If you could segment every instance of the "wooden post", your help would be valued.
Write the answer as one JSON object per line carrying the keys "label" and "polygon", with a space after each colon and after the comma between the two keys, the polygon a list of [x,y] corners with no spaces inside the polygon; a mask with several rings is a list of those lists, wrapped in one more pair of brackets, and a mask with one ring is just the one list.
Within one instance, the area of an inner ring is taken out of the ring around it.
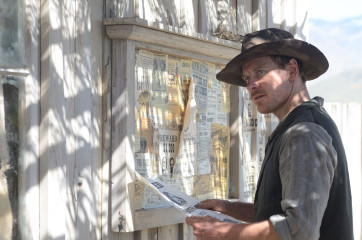
{"label": "wooden post", "polygon": [[7,180],[6,182],[5,170],[7,170],[9,159],[7,144],[5,122],[5,104],[3,92],[3,88],[2,79],[0,79],[0,217],[0,239],[11,239],[12,233],[12,228],[13,218],[8,193]]}

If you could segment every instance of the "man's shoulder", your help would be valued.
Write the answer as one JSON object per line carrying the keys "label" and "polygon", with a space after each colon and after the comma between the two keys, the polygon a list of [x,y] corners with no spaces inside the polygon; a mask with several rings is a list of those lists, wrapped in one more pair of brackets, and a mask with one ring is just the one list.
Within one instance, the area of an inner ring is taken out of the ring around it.
{"label": "man's shoulder", "polygon": [[290,135],[327,135],[329,136],[326,130],[319,124],[315,122],[311,121],[303,121],[301,122],[295,123],[295,124],[289,127],[285,133],[285,134]]}

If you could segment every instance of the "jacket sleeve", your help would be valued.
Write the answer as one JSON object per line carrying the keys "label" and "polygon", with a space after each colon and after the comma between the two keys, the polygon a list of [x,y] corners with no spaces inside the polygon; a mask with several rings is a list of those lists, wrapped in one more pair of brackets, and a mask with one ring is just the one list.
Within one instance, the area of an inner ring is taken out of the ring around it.
{"label": "jacket sleeve", "polygon": [[271,216],[270,220],[278,233],[280,239],[311,240],[319,238],[319,232],[324,212],[328,203],[329,192],[332,182],[337,161],[337,154],[332,144],[332,140],[328,133],[319,125],[314,123],[306,122],[296,124],[287,131],[283,137],[279,154],[279,169],[282,185],[282,200],[281,204],[284,214]]}

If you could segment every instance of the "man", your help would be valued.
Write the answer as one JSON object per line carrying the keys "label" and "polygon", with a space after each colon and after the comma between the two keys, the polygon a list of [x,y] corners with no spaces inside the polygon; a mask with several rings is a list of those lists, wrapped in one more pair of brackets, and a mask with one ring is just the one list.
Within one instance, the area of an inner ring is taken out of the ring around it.
{"label": "man", "polygon": [[305,81],[314,79],[323,74],[328,68],[328,62],[322,52],[312,45],[300,40],[294,39],[290,33],[279,29],[267,29],[245,35],[241,53],[229,62],[217,76],[219,80],[247,88],[260,114],[272,113],[281,121],[269,138],[259,178],[254,204],[213,199],[204,201],[198,207],[220,211],[248,223],[246,224],[235,224],[220,222],[210,217],[187,217],[186,222],[194,228],[194,233],[198,240],[227,239],[291,239],[295,240],[308,239],[338,239],[349,240],[353,238],[351,194],[345,152],[337,128],[322,106],[324,100],[318,97],[310,99]]}

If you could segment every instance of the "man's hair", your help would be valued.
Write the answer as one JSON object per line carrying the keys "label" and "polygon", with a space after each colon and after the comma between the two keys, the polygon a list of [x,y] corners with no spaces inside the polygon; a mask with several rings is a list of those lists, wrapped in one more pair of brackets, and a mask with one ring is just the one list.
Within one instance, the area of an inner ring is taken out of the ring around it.
{"label": "man's hair", "polygon": [[305,78],[304,73],[303,65],[302,65],[301,61],[295,58],[287,56],[275,55],[271,55],[271,59],[280,67],[283,68],[288,64],[291,59],[295,59],[297,62],[299,71],[299,75],[301,76],[303,82],[306,82]]}

